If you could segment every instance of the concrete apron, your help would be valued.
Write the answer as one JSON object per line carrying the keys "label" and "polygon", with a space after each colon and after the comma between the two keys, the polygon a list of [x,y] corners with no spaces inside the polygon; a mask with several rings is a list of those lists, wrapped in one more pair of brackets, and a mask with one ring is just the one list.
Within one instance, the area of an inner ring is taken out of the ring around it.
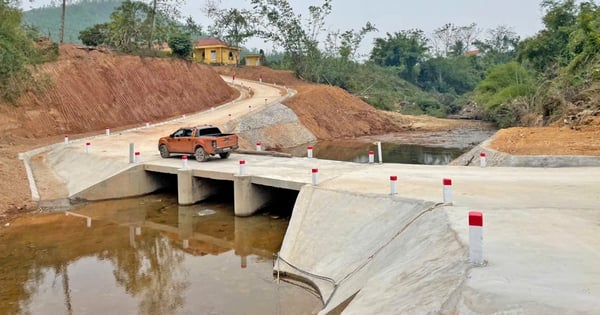
{"label": "concrete apron", "polygon": [[428,313],[432,311],[450,311],[455,305],[456,293],[463,282],[469,265],[467,261],[467,249],[457,238],[450,226],[443,205],[425,201],[406,199],[395,196],[376,194],[360,194],[322,189],[307,185],[300,191],[275,269],[306,280],[317,286],[325,305],[320,314],[326,314],[351,298],[351,303],[344,309],[344,314],[369,314]]}

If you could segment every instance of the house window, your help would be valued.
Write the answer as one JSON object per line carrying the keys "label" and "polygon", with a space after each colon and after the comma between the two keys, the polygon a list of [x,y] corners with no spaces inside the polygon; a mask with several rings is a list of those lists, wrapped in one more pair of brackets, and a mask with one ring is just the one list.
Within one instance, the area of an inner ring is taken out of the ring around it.
{"label": "house window", "polygon": [[233,60],[233,53],[231,50],[229,53],[229,60]]}

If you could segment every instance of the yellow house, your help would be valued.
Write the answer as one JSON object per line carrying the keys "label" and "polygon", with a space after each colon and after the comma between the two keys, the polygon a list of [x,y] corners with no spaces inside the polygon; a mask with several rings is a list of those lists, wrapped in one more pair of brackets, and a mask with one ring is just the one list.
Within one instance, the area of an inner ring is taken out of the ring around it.
{"label": "yellow house", "polygon": [[236,47],[231,47],[221,40],[214,38],[209,38],[207,39],[202,39],[195,41],[193,49],[193,58],[196,62],[208,64],[216,64],[235,65],[239,62],[241,49]]}
{"label": "yellow house", "polygon": [[248,54],[244,56],[245,60],[245,65],[248,66],[262,66],[263,64],[263,56],[260,54]]}

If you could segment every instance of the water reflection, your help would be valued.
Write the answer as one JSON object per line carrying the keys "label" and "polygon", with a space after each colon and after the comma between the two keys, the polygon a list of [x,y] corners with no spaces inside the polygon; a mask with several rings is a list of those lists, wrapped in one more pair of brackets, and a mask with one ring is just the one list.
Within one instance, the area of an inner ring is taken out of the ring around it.
{"label": "water reflection", "polygon": [[[413,145],[390,143],[382,143],[382,157],[384,163],[424,164],[429,165],[446,165],[464,153],[466,149],[455,148],[429,147],[417,145]],[[322,159],[367,163],[369,162],[369,151],[373,151],[375,155],[375,161],[379,161],[377,145],[371,142],[357,141],[322,141],[314,145],[313,151],[314,157]],[[282,150],[293,155],[303,157],[307,156],[306,145]]]}
{"label": "water reflection", "polygon": [[[281,314],[315,314],[320,308],[320,301],[312,293],[287,283],[276,284],[272,275],[272,256],[279,249],[288,221],[263,215],[247,218],[235,218],[230,204],[214,203],[183,207],[177,206],[173,196],[158,195],[134,199],[96,203],[83,207],[68,215],[56,214],[31,218],[21,218],[6,229],[0,230],[0,314],[28,313],[61,314],[128,314],[132,313],[151,314]],[[201,215],[207,208],[215,212],[210,215]]]}

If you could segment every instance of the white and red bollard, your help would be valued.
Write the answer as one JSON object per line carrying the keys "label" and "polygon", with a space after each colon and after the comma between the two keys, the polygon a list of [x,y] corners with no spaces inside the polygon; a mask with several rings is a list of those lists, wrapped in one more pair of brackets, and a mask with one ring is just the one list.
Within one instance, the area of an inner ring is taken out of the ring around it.
{"label": "white and red bollard", "polygon": [[482,244],[483,238],[483,216],[482,212],[478,211],[470,211],[469,214],[469,260],[472,264],[479,265],[484,265]]}
{"label": "white and red bollard", "polygon": [[64,138],[64,143],[67,144],[69,143],[69,139],[68,135],[65,135]]}
{"label": "white and red bollard", "polygon": [[240,168],[239,171],[239,175],[241,175],[242,176],[246,174],[246,161],[244,160],[240,160],[239,163]]}
{"label": "white and red bollard", "polygon": [[252,107],[250,104],[248,107],[250,112],[251,110],[252,112]]}
{"label": "white and red bollard", "polygon": [[314,158],[313,157],[313,146],[307,146],[307,157],[310,159]]}
{"label": "white and red bollard", "polygon": [[141,159],[141,153],[139,152],[135,152],[134,157],[134,163],[139,163]]}
{"label": "white and red bollard", "polygon": [[150,127],[151,124],[148,120],[145,124],[145,128],[146,126],[147,128]]}
{"label": "white and red bollard", "polygon": [[451,205],[453,201],[452,200],[452,180],[447,178],[444,178],[443,181],[443,202]]}
{"label": "white and red bollard", "polygon": [[369,150],[368,157],[369,164],[373,164],[374,162],[374,151],[371,150],[370,152]]}
{"label": "white and red bollard", "polygon": [[480,167],[486,167],[487,165],[487,161],[486,154],[485,152],[481,152],[480,155]]}
{"label": "white and red bollard", "polygon": [[110,128],[105,128],[105,134],[106,136],[110,136]]}
{"label": "white and red bollard", "polygon": [[256,151],[262,151],[262,144],[259,142],[257,142],[256,145]]}
{"label": "white and red bollard", "polygon": [[86,154],[90,154],[91,148],[91,144],[90,142],[86,142],[85,147]]}
{"label": "white and red bollard", "polygon": [[312,171],[312,184],[316,186],[317,184],[318,186],[318,170],[317,168],[313,168]]}
{"label": "white and red bollard", "polygon": [[231,121],[232,119],[232,115],[230,114],[228,114],[228,120]]}
{"label": "white and red bollard", "polygon": [[182,168],[184,169],[188,169],[188,157],[187,155],[183,155],[182,158]]}
{"label": "white and red bollard", "polygon": [[259,84],[262,84],[262,79],[263,81],[262,75],[261,73],[259,76]]}
{"label": "white and red bollard", "polygon": [[394,195],[398,194],[397,186],[397,182],[398,180],[397,176],[390,176],[390,194],[392,195]]}

